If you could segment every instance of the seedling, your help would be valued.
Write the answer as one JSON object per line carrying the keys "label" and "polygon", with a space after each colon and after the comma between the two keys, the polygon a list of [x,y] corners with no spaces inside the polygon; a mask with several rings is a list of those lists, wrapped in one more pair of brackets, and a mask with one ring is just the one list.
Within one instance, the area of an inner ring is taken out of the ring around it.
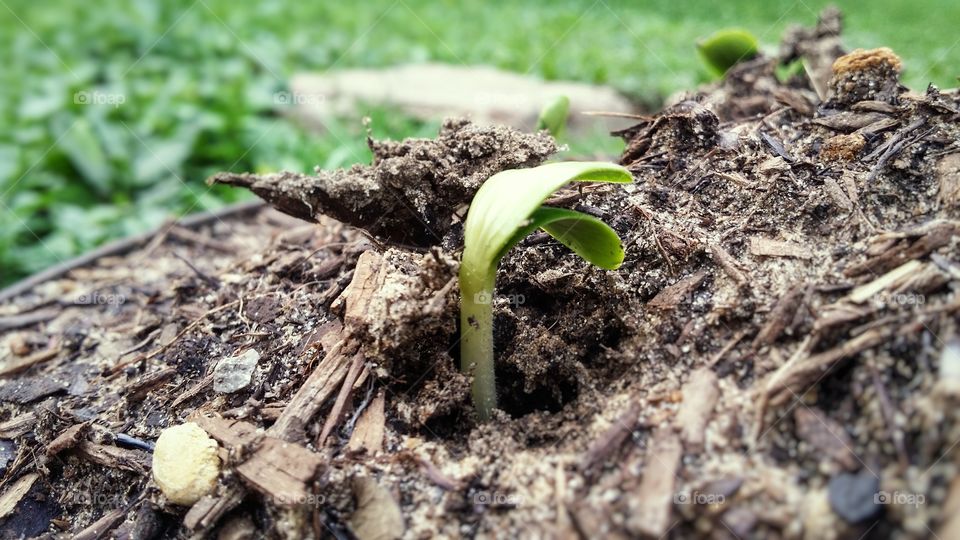
{"label": "seedling", "polygon": [[701,58],[714,75],[721,77],[738,62],[756,57],[759,52],[759,45],[757,40],[750,32],[740,29],[725,29],[717,32],[709,37],[698,42],[697,48]]}
{"label": "seedling", "polygon": [[543,201],[555,191],[569,182],[597,182],[628,183],[632,181],[630,173],[622,166],[601,162],[565,162],[545,165],[534,168],[504,171],[492,176],[480,187],[470,206],[464,229],[464,249],[460,271],[461,305],[461,370],[473,376],[472,391],[473,402],[481,420],[488,420],[496,404],[492,304],[497,266],[502,257],[523,238],[540,228],[592,264],[608,270],[618,269],[625,255],[618,234],[599,219],[573,210],[542,206]]}
{"label": "seedling", "polygon": [[561,96],[546,104],[541,111],[537,121],[536,130],[547,130],[555,138],[559,137],[564,131],[569,113],[570,102],[568,96]]}

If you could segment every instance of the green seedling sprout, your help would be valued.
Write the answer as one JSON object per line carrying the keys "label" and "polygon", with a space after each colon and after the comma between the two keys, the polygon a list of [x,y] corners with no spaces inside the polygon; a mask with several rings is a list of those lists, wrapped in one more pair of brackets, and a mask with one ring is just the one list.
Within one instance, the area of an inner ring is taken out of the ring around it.
{"label": "green seedling sprout", "polygon": [[496,405],[492,304],[497,266],[503,256],[521,240],[539,228],[546,232],[590,263],[605,269],[617,269],[623,261],[624,253],[618,234],[599,219],[573,210],[542,206],[543,201],[559,188],[570,182],[596,182],[629,183],[633,179],[624,167],[604,162],[565,162],[544,165],[535,168],[504,171],[492,176],[480,187],[470,206],[464,228],[464,249],[460,271],[461,307],[461,370],[473,376],[472,397],[479,419],[487,421]]}
{"label": "green seedling sprout", "polygon": [[703,61],[714,75],[721,77],[738,62],[756,57],[759,53],[759,47],[758,40],[748,31],[741,29],[726,29],[721,30],[697,43],[697,49]]}
{"label": "green seedling sprout", "polygon": [[566,125],[569,112],[570,102],[568,96],[561,96],[546,104],[541,111],[536,124],[536,130],[546,130],[555,138],[560,136],[563,132]]}

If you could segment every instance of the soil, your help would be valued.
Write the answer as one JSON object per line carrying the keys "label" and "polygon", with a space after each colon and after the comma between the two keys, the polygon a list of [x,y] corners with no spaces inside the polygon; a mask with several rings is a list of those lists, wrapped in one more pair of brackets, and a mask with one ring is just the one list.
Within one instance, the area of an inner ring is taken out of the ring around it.
{"label": "soil", "polygon": [[[280,209],[313,225],[260,206],[189,229],[171,225],[124,253],[99,259],[13,296],[0,305],[0,473],[0,538],[65,535],[78,537],[595,538],[893,538],[960,537],[956,406],[960,399],[959,297],[960,92],[912,92],[898,84],[900,61],[890,50],[855,51],[839,59],[840,14],[828,9],[817,28],[790,31],[779,55],[740,63],[719,83],[687,95],[618,134],[628,143],[620,160],[635,176],[632,186],[597,185],[560,191],[549,203],[597,215],[620,233],[628,257],[617,272],[594,269],[544,234],[531,235],[501,262],[494,306],[500,409],[485,425],[473,417],[467,377],[458,372],[458,266],[463,212],[481,180],[502,169],[540,164],[558,149],[549,136],[448,120],[436,140],[371,141],[373,164],[315,175],[218,175],[212,180],[250,188]],[[150,478],[150,449],[163,427],[194,420],[220,443],[223,469],[216,491],[187,509],[167,502]],[[213,390],[217,363],[251,349],[261,356],[248,386],[228,395]],[[783,70],[803,57],[805,70]]]}

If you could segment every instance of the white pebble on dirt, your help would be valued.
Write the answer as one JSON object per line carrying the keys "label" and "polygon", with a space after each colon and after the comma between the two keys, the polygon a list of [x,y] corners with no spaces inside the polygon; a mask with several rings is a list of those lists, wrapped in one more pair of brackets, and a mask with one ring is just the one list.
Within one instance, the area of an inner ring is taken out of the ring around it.
{"label": "white pebble on dirt", "polygon": [[239,355],[225,358],[219,361],[213,372],[214,380],[214,390],[219,393],[232,393],[247,387],[250,383],[257,364],[261,355],[254,349],[250,349]]}

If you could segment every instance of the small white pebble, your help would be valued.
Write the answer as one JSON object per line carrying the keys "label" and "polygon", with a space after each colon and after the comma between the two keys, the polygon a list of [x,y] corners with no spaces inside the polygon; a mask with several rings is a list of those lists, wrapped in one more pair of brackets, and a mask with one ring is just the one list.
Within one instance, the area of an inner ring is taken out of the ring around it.
{"label": "small white pebble", "polygon": [[175,504],[189,506],[213,490],[216,485],[220,470],[220,463],[217,444],[197,423],[187,423],[165,429],[157,440],[154,451],[152,471],[154,480],[168,500]]}

